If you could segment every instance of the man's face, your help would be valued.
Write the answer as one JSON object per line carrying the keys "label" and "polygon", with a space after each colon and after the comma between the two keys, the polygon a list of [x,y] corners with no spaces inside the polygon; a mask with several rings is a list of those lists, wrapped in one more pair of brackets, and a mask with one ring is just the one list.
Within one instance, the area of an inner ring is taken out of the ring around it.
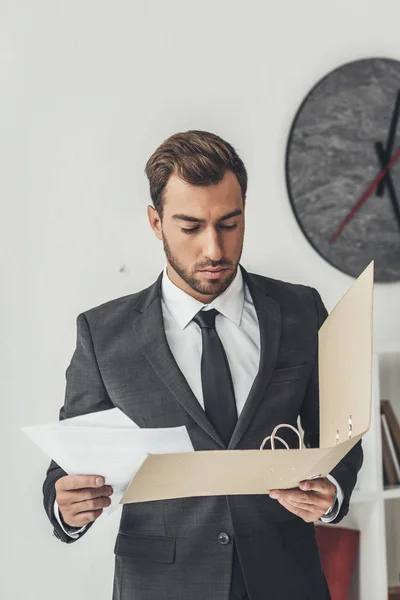
{"label": "man's face", "polygon": [[168,275],[176,285],[203,303],[210,302],[227,288],[235,277],[242,252],[244,233],[244,205],[240,186],[236,177],[231,171],[227,171],[222,181],[216,185],[204,187],[192,186],[182,180],[176,175],[171,175],[164,192],[164,210],[162,222],[154,208],[149,206],[148,213],[150,223],[156,235],[163,243],[168,265]]}

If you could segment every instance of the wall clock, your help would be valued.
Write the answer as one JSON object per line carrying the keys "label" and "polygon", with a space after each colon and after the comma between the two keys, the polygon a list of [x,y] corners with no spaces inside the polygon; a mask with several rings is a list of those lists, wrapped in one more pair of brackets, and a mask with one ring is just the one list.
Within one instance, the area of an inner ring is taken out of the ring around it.
{"label": "wall clock", "polygon": [[324,259],[341,271],[356,278],[374,258],[376,281],[387,282],[400,281],[400,61],[387,59],[373,58],[348,63],[328,74],[310,92],[297,112],[289,136],[286,155],[286,177],[289,195],[297,221],[308,240]]}

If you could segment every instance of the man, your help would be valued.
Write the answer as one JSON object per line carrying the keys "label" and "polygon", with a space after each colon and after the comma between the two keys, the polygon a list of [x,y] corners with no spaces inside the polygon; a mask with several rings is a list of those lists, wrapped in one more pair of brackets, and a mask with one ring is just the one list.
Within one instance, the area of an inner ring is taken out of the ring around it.
{"label": "man", "polygon": [[[77,316],[77,345],[67,372],[65,403],[59,414],[61,419],[118,406],[141,427],[186,426],[195,450],[256,449],[278,423],[296,424],[300,416],[306,446],[315,447],[319,444],[318,330],[327,314],[317,290],[248,273],[239,263],[244,239],[247,178],[245,166],[231,145],[215,135],[201,130],[176,134],[163,143],[145,165],[154,207],[148,206],[148,218],[155,235],[163,244],[168,264],[155,283],[145,290],[102,304]],[[327,478],[304,482],[296,490],[274,490],[263,495],[202,497],[124,504],[115,550],[114,600],[321,600],[329,597],[318,554],[313,523],[319,520],[339,522],[348,511],[350,498],[363,458],[359,442]],[[68,543],[81,538],[110,503],[111,490],[99,473],[70,477],[52,461],[43,487],[45,507],[57,537]],[[295,432],[280,430],[290,448],[297,446]]]}

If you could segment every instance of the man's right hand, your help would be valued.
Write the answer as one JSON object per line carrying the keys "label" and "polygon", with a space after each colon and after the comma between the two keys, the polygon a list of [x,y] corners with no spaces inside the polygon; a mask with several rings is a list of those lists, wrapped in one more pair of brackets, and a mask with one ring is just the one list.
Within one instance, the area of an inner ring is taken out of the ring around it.
{"label": "man's right hand", "polygon": [[108,507],[111,503],[110,497],[113,492],[112,486],[104,485],[105,482],[104,477],[95,475],[69,475],[58,479],[55,485],[56,493],[56,499],[60,512],[65,523],[72,527],[82,527],[87,524],[96,520],[103,513],[103,508]]}

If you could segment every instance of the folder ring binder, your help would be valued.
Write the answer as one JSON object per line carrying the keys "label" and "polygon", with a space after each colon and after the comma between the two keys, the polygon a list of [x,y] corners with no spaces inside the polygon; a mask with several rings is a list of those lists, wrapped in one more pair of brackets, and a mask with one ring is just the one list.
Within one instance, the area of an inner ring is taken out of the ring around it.
{"label": "folder ring binder", "polygon": [[276,435],[276,434],[279,429],[284,427],[292,429],[297,435],[299,439],[299,449],[303,448],[301,436],[298,430],[293,426],[289,424],[280,424],[274,428],[272,434],[264,439],[260,447],[260,450],[263,450],[265,445],[268,440],[271,440],[271,449],[275,451],[275,439],[279,441],[289,450],[289,445],[281,438]]}

